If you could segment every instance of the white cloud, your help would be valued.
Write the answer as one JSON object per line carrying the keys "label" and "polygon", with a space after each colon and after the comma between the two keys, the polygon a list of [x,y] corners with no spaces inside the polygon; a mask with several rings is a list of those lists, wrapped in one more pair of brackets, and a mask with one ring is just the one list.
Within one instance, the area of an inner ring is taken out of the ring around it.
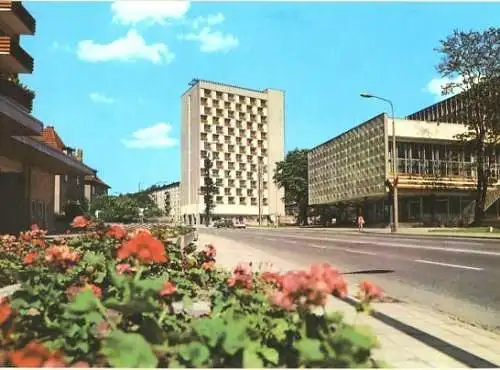
{"label": "white cloud", "polygon": [[221,23],[225,20],[225,18],[223,14],[219,12],[219,13],[206,16],[200,16],[194,19],[193,24],[192,22],[193,26],[194,29],[198,29],[201,25],[212,26]]}
{"label": "white cloud", "polygon": [[94,92],[89,95],[89,96],[92,101],[98,103],[111,104],[115,102],[115,99],[105,95],[105,94],[97,92]]}
{"label": "white cloud", "polygon": [[91,62],[101,62],[114,60],[125,61],[132,61],[140,59],[148,60],[156,64],[163,62],[170,63],[174,57],[174,53],[170,52],[168,46],[163,43],[147,44],[144,39],[134,28],[128,31],[125,37],[115,40],[107,44],[100,44],[96,43],[92,40],[83,40],[78,43],[77,54],[80,59]]}
{"label": "white cloud", "polygon": [[440,100],[446,97],[453,95],[453,91],[445,95],[442,94],[442,88],[450,83],[459,83],[462,79],[461,77],[457,77],[452,79],[444,77],[445,78],[436,77],[431,80],[422,90],[435,96],[436,100]]}
{"label": "white cloud", "polygon": [[200,42],[200,51],[210,53],[220,51],[227,52],[232,49],[239,45],[239,41],[237,37],[231,34],[224,34],[219,31],[211,31],[209,27],[204,27],[198,34],[191,33],[178,37],[181,39],[192,41],[196,41]]}
{"label": "white cloud", "polygon": [[167,20],[181,18],[186,14],[190,6],[189,1],[152,1],[148,0],[132,1],[126,1],[121,0],[112,2],[111,9],[113,16],[113,21],[119,23],[126,25],[134,25],[141,22],[148,22],[152,24],[165,24]]}
{"label": "white cloud", "polygon": [[166,148],[175,146],[179,143],[177,139],[170,137],[172,126],[168,123],[160,122],[150,127],[142,129],[140,129],[132,133],[132,138],[122,140],[124,145],[130,148]]}

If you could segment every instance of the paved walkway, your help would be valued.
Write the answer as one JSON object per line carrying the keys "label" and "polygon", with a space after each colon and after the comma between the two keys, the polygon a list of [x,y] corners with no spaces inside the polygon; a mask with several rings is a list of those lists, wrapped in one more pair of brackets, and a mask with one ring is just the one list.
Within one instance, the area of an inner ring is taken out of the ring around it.
{"label": "paved walkway", "polygon": [[[471,327],[429,310],[415,308],[406,304],[392,303],[380,303],[373,306],[381,314],[376,318],[365,315],[359,315],[355,323],[370,326],[379,339],[380,348],[374,351],[374,355],[377,360],[385,361],[390,367],[407,368],[451,368],[480,367],[485,368],[498,367],[500,363],[500,336],[475,327]],[[245,244],[228,239],[206,234],[200,228],[199,245],[212,244],[217,248],[217,262],[219,266],[226,268],[232,268],[239,262],[252,262],[255,270],[264,270],[283,271],[308,268],[257,249]],[[356,313],[353,307],[344,301],[332,298],[328,304],[329,308],[343,312],[347,321],[352,322],[356,317]]]}

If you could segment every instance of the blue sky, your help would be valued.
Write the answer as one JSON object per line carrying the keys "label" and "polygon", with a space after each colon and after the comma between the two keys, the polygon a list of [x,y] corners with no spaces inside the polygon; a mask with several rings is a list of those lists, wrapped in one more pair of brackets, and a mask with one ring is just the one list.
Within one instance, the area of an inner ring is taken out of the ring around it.
{"label": "blue sky", "polygon": [[133,2],[29,2],[24,4],[37,20],[37,35],[23,37],[22,45],[35,59],[35,72],[22,80],[37,92],[33,113],[47,125],[53,125],[67,145],[83,148],[85,163],[99,170],[99,175],[112,186],[112,192],[136,191],[141,182],[143,188],[161,181],[178,181],[180,172],[180,97],[193,78],[213,80],[257,89],[276,88],[284,90],[286,95],[286,149],[312,147],[387,109],[382,102],[360,99],[359,92],[368,91],[394,100],[396,116],[404,116],[438,100],[440,81],[435,69],[439,56],[433,49],[454,29],[481,29],[500,25],[500,3],[280,3],[224,3],[148,2],[143,0],[140,6]]}

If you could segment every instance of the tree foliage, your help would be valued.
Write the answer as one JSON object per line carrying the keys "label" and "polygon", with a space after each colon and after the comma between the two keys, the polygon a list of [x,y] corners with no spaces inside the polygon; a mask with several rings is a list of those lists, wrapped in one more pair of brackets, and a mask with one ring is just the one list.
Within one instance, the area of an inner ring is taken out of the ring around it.
{"label": "tree foliage", "polygon": [[204,185],[200,187],[200,192],[203,197],[205,208],[204,213],[205,223],[208,227],[211,217],[212,211],[215,207],[214,195],[217,194],[217,188],[214,181],[211,176],[210,170],[212,169],[213,165],[213,161],[207,157],[204,161]]}
{"label": "tree foliage", "polygon": [[284,161],[277,162],[275,173],[273,177],[274,182],[281,188],[284,188],[285,194],[285,204],[296,204],[299,210],[298,223],[302,225],[306,225],[309,205],[308,204],[308,150],[297,148],[287,153]]}
{"label": "tree foliage", "polygon": [[441,75],[449,81],[443,88],[443,94],[458,93],[459,108],[453,114],[452,120],[463,124],[466,128],[466,132],[459,137],[472,151],[475,157],[476,181],[475,223],[480,223],[484,217],[485,211],[485,204],[487,189],[492,180],[492,171],[493,157],[500,141],[500,28],[492,27],[482,32],[472,31],[465,32],[456,30],[444,40],[440,42],[440,47],[436,50],[442,54],[442,58],[437,68]]}
{"label": "tree foliage", "polygon": [[161,212],[155,203],[147,193],[141,192],[141,193],[113,196],[105,195],[97,197],[91,202],[90,212],[93,217],[98,209],[99,211],[99,219],[106,222],[122,222],[127,223],[140,221],[139,208],[144,208],[144,218],[158,217],[161,213]]}
{"label": "tree foliage", "polygon": [[170,192],[166,191],[165,190],[164,196],[165,194],[164,209],[164,213],[166,217],[170,216],[171,212],[171,201]]}

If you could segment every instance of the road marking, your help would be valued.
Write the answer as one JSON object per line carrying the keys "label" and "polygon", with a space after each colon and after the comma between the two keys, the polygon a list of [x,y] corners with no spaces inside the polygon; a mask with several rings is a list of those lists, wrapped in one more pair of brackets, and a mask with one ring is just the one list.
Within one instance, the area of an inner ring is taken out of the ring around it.
{"label": "road marking", "polygon": [[377,254],[373,252],[363,251],[356,250],[350,249],[345,249],[345,248],[341,250],[343,250],[347,252],[359,254],[372,255],[374,256],[377,255]]}
{"label": "road marking", "polygon": [[468,266],[452,264],[445,263],[432,261],[424,260],[415,260],[415,262],[428,264],[432,264],[441,266],[458,268],[472,270],[481,271],[484,269],[483,268]]}
{"label": "road marking", "polygon": [[313,244],[309,244],[310,247],[321,249],[325,249],[328,247],[319,245]]}

